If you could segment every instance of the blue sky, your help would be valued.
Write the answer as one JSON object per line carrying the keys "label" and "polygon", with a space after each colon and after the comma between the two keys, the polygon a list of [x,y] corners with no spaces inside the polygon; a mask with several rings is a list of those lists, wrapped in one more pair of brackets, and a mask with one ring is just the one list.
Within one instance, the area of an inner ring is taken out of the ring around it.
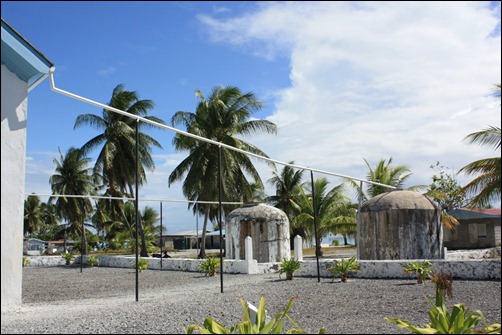
{"label": "blue sky", "polygon": [[[136,91],[141,99],[152,99],[156,105],[151,114],[170,122],[172,115],[179,110],[194,111],[196,105],[195,90],[208,94],[214,86],[236,85],[244,92],[253,91],[267,106],[254,116],[278,124],[278,135],[257,135],[246,139],[259,147],[272,158],[358,178],[365,178],[368,171],[363,158],[373,166],[381,159],[392,158],[394,164],[407,165],[413,173],[406,186],[431,183],[431,165],[438,161],[455,172],[472,161],[501,154],[490,149],[466,143],[463,139],[467,134],[484,129],[489,125],[500,126],[500,104],[490,93],[501,80],[500,2],[136,2],[55,2],[1,1],[2,18],[56,65],[55,80],[57,88],[106,104],[115,86],[123,83],[126,89]],[[26,193],[50,193],[49,178],[54,172],[53,158],[58,157],[58,146],[63,153],[71,146],[78,147],[97,134],[92,128],[73,129],[76,116],[87,113],[101,114],[101,109],[53,92],[47,79],[29,94],[27,144]],[[173,133],[157,130],[149,133],[162,143],[164,150],[153,150],[157,170],[148,175],[148,185],[140,189],[140,198],[182,200],[181,182],[168,188],[167,177],[186,154],[174,152],[171,143]],[[195,228],[195,220],[183,203],[165,203],[163,207],[164,224],[170,232]],[[256,161],[264,183],[272,175],[264,164]],[[159,202],[142,201],[142,205],[159,209]],[[459,174],[458,181],[464,183],[471,178]],[[339,179],[329,177],[332,187],[340,183]]]}

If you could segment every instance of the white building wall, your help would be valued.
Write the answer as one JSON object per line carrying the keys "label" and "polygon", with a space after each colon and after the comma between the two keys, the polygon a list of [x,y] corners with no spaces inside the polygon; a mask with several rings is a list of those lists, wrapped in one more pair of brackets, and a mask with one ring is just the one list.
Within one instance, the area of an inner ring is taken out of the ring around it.
{"label": "white building wall", "polygon": [[21,308],[22,299],[22,273],[23,239],[24,195],[25,181],[26,134],[27,114],[27,102],[28,88],[27,83],[21,80],[2,63],[1,69],[1,196],[1,310]]}

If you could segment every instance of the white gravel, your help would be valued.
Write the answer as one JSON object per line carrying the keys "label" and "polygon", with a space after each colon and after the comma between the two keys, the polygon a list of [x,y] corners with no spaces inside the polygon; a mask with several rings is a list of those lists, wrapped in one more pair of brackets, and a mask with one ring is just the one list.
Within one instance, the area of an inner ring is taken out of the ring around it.
{"label": "white gravel", "polygon": [[[80,274],[80,267],[53,267],[28,267],[23,269],[23,305],[21,310],[2,312],[1,334],[59,334],[90,333],[94,334],[135,333],[177,334],[183,332],[183,325],[197,324],[201,325],[206,317],[212,317],[228,328],[238,322],[242,314],[239,296],[258,306],[261,295],[265,296],[268,315],[272,316],[283,310],[291,297],[296,296],[290,314],[294,320],[308,332],[313,333],[324,327],[328,333],[361,334],[409,334],[409,330],[403,330],[385,320],[384,317],[396,317],[406,319],[419,326],[429,322],[427,312],[430,307],[424,296],[434,299],[435,286],[431,283],[419,285],[414,280],[398,279],[351,279],[346,283],[328,278],[296,277],[290,282],[276,274],[250,275],[235,275],[225,274],[223,278],[223,293],[221,293],[221,276],[205,277],[202,273],[147,270],[139,274],[139,301],[136,301],[136,273],[134,269],[96,267],[86,268]],[[462,303],[470,307],[470,311],[481,310],[489,323],[501,323],[501,281],[453,280],[453,297],[447,304]],[[286,322],[283,332],[291,327]]]}

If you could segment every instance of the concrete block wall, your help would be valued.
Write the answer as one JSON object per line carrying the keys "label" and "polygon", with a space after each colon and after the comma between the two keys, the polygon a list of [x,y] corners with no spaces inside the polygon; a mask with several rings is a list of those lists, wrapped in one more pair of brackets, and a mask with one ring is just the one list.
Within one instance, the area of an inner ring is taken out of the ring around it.
{"label": "concrete block wall", "polygon": [[[500,247],[487,251],[475,251],[474,253],[462,252],[448,253],[447,259],[429,260],[434,266],[434,271],[449,274],[455,278],[485,280],[501,280],[501,270]],[[403,273],[403,269],[410,261],[425,261],[421,260],[359,260],[359,272],[352,273],[348,276],[355,278],[414,278],[414,275]],[[280,262],[258,263],[256,259],[241,260],[225,259],[223,263],[223,273],[257,274],[276,273],[279,269]],[[199,266],[205,260],[188,258],[158,258],[148,257],[148,269],[157,270],[163,270],[199,272]],[[99,266],[106,267],[133,268],[136,258],[133,254],[129,256],[97,256],[100,260]],[[60,266],[65,265],[65,260],[60,256],[33,256],[28,258],[30,262],[29,266]],[[301,260],[301,268],[295,272],[294,276],[317,277],[317,260]],[[333,267],[333,259],[324,259],[319,262],[319,275],[324,278],[333,278],[332,273],[326,269]],[[75,265],[81,263],[78,255],[74,261]]]}
{"label": "concrete block wall", "polygon": [[[465,260],[430,260],[434,267],[434,271],[438,272],[442,271],[453,276],[454,278],[465,279],[490,280],[501,280],[501,259],[467,259]],[[405,265],[412,261],[424,261],[422,260],[380,260],[374,261],[360,260],[360,271],[348,276],[354,278],[407,278],[411,279],[415,276],[402,272]],[[243,274],[257,274],[276,273],[280,267],[278,262],[268,263],[259,263],[255,260],[224,260],[224,273]],[[205,260],[185,258],[162,259],[162,270],[199,272],[199,265]],[[105,267],[132,268],[135,261],[135,256],[97,256],[100,260],[99,267]],[[60,256],[34,256],[30,258],[30,266],[63,266],[66,261]],[[295,272],[294,276],[317,277],[317,262],[313,260],[301,261],[301,268]],[[326,269],[333,266],[333,260],[321,260],[319,264],[319,273],[322,278],[332,278],[332,273]],[[155,270],[161,270],[161,259],[148,257],[148,269]],[[79,256],[74,260],[74,264],[79,264]]]}

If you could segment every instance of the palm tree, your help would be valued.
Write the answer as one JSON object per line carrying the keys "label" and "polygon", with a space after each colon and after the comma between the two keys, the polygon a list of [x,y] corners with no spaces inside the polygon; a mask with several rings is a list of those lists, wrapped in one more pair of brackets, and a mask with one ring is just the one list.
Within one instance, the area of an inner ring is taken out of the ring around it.
{"label": "palm tree", "polygon": [[[501,187],[501,156],[497,157],[482,159],[468,164],[458,171],[463,172],[469,175],[479,175],[463,187],[463,191],[468,194],[476,194],[470,201],[469,207],[484,207],[489,206],[492,201],[500,201]],[[482,131],[470,134],[465,138],[474,143],[478,143],[482,145],[488,145],[492,144],[496,150],[500,150],[501,142],[501,127],[491,127]]]}
{"label": "palm tree", "polygon": [[[500,201],[501,187],[501,156],[483,159],[473,162],[463,167],[459,172],[463,172],[469,175],[479,174],[478,176],[464,187],[463,191],[470,194],[477,194],[470,201],[469,207],[484,207],[489,206],[492,201]],[[500,153],[501,143],[501,127],[490,126],[482,131],[472,133],[466,136],[464,140],[468,140],[470,143],[474,143],[485,146],[491,146]],[[501,84],[497,84],[494,92],[496,97],[501,97]]]}
{"label": "palm tree", "polygon": [[[98,232],[103,231],[107,241],[114,238],[113,237],[118,233],[125,230],[129,233],[131,238],[134,238],[133,228],[133,224],[135,224],[135,214],[132,218],[126,215],[125,210],[126,203],[121,199],[112,199],[100,198],[96,204],[96,210],[92,218],[95,227]],[[108,188],[103,195],[108,196],[122,197],[125,195],[116,189],[111,192]],[[134,204],[130,203],[129,206]]]}
{"label": "palm tree", "polygon": [[[264,120],[249,120],[252,114],[262,108],[263,104],[257,100],[253,93],[242,93],[237,87],[217,87],[213,89],[208,99],[197,89],[196,96],[200,99],[195,112],[178,111],[171,119],[172,126],[183,124],[189,133],[244,150],[261,156],[268,157],[260,149],[249,143],[237,138],[238,135],[247,135],[262,131],[270,133],[276,133],[276,126],[271,122]],[[168,179],[169,185],[177,181],[183,180],[183,192],[185,197],[192,201],[218,201],[218,147],[210,143],[176,133],[173,142],[176,151],[188,151],[189,155],[173,170]],[[259,175],[248,155],[221,147],[222,201],[237,201],[244,200],[244,196],[249,195],[252,188],[263,188],[263,184]],[[204,216],[201,248],[198,258],[205,258],[205,238],[208,221],[216,221],[218,212],[217,206],[200,203],[197,207],[191,202],[187,208],[193,207],[194,212],[198,209]],[[225,205],[222,210],[227,213],[235,207]]]}
{"label": "palm tree", "polygon": [[59,225],[60,217],[56,205],[49,203],[42,203],[41,205],[42,213],[42,217],[46,225],[55,226]]}
{"label": "palm tree", "polygon": [[334,204],[333,209],[334,214],[331,222],[328,222],[328,230],[334,235],[341,234],[344,239],[344,245],[348,245],[347,237],[357,235],[357,204],[354,204],[348,201],[341,201]]}
{"label": "palm tree", "polygon": [[[60,160],[55,159],[53,160],[56,166],[55,174],[52,175],[49,180],[53,194],[58,194],[62,196],[57,197],[56,203],[61,217],[65,218],[68,222],[69,231],[76,235],[80,235],[83,239],[82,254],[87,254],[86,231],[82,227],[84,220],[88,218],[93,209],[90,199],[85,197],[94,193],[94,186],[89,167],[90,162],[90,158],[86,157],[82,150],[71,147],[64,156],[60,151]],[[84,197],[66,197],[63,195],[75,195]],[[51,200],[55,198],[51,197]]]}
{"label": "palm tree", "polygon": [[[300,190],[302,186],[302,178],[304,170],[296,170],[286,164],[280,174],[274,171],[273,176],[268,181],[268,183],[275,187],[276,191],[275,195],[267,197],[267,201],[277,208],[281,209],[287,216],[290,223],[290,228],[292,237],[299,235],[303,238],[304,242],[308,242],[304,228],[299,226],[295,226],[296,220],[294,220],[295,216],[299,214],[301,210],[298,200],[300,194]],[[288,163],[290,164],[294,164],[294,160]],[[305,244],[310,245],[310,242]]]}
{"label": "palm tree", "polygon": [[143,224],[146,238],[148,245],[147,247],[153,248],[157,243],[159,236],[160,231],[160,227],[154,226],[159,220],[159,213],[153,208],[146,205],[141,214],[141,220]]}
{"label": "palm tree", "polygon": [[37,235],[39,239],[46,240],[53,240],[58,239],[57,236],[60,235],[62,227],[59,226],[60,216],[56,205],[50,203],[46,203],[42,202],[41,205],[41,212],[43,223]]}
{"label": "palm tree", "polygon": [[[128,201],[124,203],[123,211],[124,209],[124,215],[126,222],[131,222],[131,227],[130,234],[128,231],[130,243],[128,243],[129,245],[135,253],[137,252],[136,247],[136,231],[141,232],[138,230],[136,230],[136,209],[134,201]],[[139,219],[140,227],[143,227],[141,220],[141,215]],[[120,234],[116,233],[116,235],[120,235],[122,239],[126,234]],[[147,251],[146,244],[146,238],[145,241],[145,248]]]}
{"label": "palm tree", "polygon": [[[316,251],[316,255],[322,256],[320,237],[333,230],[335,225],[340,224],[346,225],[347,222],[337,222],[337,218],[336,205],[350,200],[344,194],[344,185],[340,184],[328,190],[329,181],[325,178],[319,178],[314,181],[314,199],[317,230]],[[311,239],[315,235],[313,203],[312,200],[312,182],[306,182],[301,190],[299,200],[300,200],[301,212],[295,219],[300,226],[305,227],[308,233],[307,237]]]}
{"label": "palm tree", "polygon": [[[406,179],[408,179],[412,174],[407,166],[403,165],[391,166],[392,160],[392,156],[387,163],[385,159],[380,160],[374,170],[367,161],[367,160],[363,158],[369,170],[367,177],[368,181],[376,182],[382,184],[396,187],[397,188],[402,188]],[[361,201],[364,202],[371,198],[376,196],[389,190],[389,188],[373,184],[367,184],[367,193],[360,189],[360,187],[353,179],[348,179],[347,182],[358,191],[358,196],[362,197]],[[420,188],[423,186],[416,186]]]}
{"label": "palm tree", "polygon": [[[95,204],[95,209],[94,213],[91,218],[93,225],[96,230],[98,237],[102,237],[100,242],[112,237],[109,231],[109,227],[115,223],[111,217],[106,209],[106,199],[99,199]],[[118,222],[120,226],[123,222]]]}
{"label": "palm tree", "polygon": [[35,195],[29,195],[27,199],[25,200],[24,205],[24,235],[29,236],[34,233],[38,231],[43,224],[43,219],[41,206],[41,202],[39,197]]}
{"label": "palm tree", "polygon": [[[83,153],[88,153],[96,148],[101,147],[94,169],[94,177],[102,179],[110,196],[117,197],[119,193],[135,197],[134,187],[136,180],[135,172],[136,166],[136,123],[139,128],[152,127],[150,123],[139,123],[133,118],[103,109],[102,116],[91,114],[84,114],[77,117],[74,127],[75,129],[84,125],[89,125],[101,131],[101,133],[90,140],[82,146]],[[107,105],[161,124],[166,123],[157,117],[146,115],[155,106],[152,100],[140,100],[136,92],[124,90],[124,85],[120,84],[113,89],[112,98]],[[155,167],[151,154],[152,146],[162,148],[161,144],[150,136],[138,131],[138,150],[139,168],[138,185],[146,184],[146,169],[153,171]],[[138,230],[141,235],[141,257],[148,256],[141,223]]]}

